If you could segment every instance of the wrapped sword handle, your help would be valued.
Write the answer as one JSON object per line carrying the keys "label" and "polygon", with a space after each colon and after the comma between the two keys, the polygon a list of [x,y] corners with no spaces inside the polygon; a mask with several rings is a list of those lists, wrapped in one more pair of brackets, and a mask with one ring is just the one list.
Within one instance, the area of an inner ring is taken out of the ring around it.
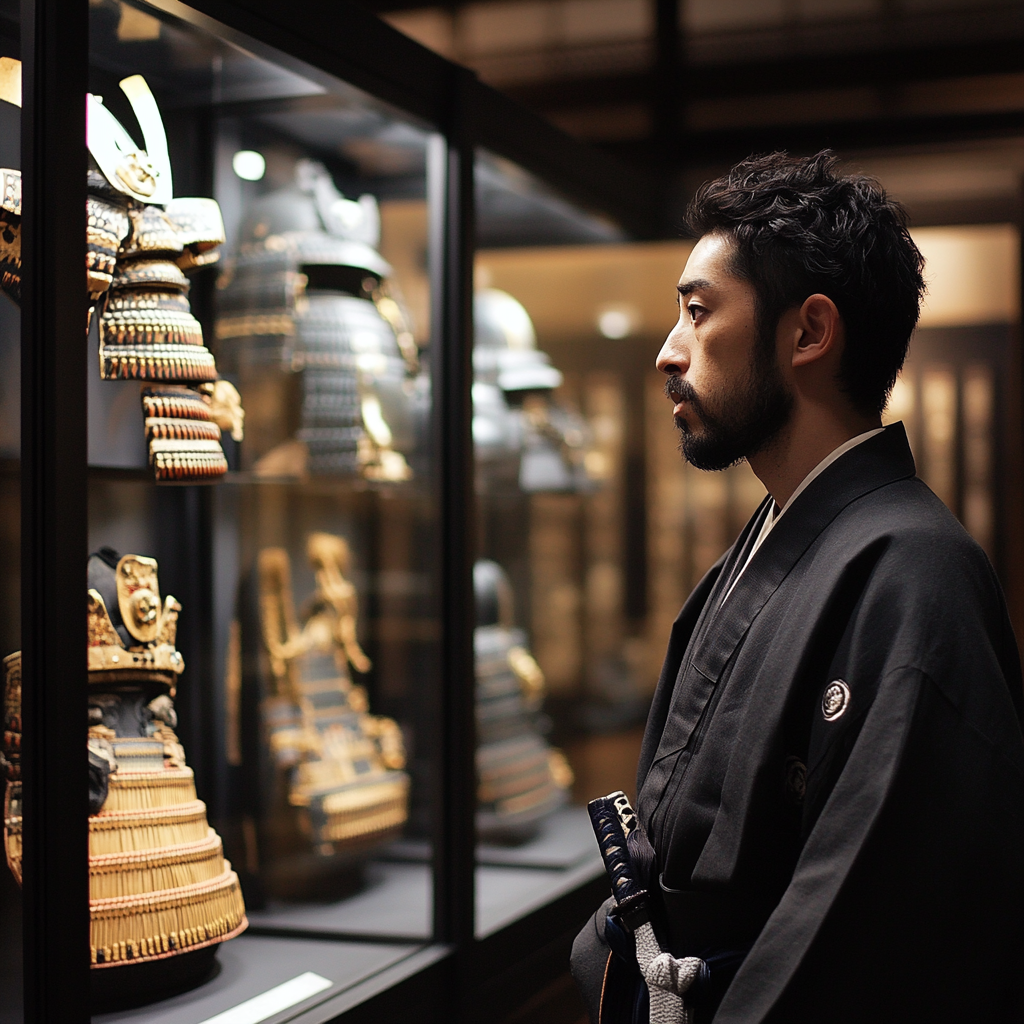
{"label": "wrapped sword handle", "polygon": [[636,826],[636,817],[627,797],[621,790],[588,802],[588,810],[603,860],[608,873],[621,922],[631,931],[650,920],[650,914],[647,891],[641,887],[634,873],[627,845],[627,836]]}

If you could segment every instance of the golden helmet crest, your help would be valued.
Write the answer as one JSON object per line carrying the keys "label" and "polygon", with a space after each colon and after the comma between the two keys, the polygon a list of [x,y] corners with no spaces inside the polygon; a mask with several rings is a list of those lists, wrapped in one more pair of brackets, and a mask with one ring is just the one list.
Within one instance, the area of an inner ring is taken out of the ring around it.
{"label": "golden helmet crest", "polygon": [[114,626],[104,599],[97,589],[89,589],[87,599],[88,631],[88,668],[90,672],[141,672],[162,674],[169,685],[184,670],[184,660],[175,647],[178,616],[182,606],[169,594],[161,603],[156,559],[130,554],[120,558],[114,571],[119,614],[124,626],[134,643],[126,647]]}

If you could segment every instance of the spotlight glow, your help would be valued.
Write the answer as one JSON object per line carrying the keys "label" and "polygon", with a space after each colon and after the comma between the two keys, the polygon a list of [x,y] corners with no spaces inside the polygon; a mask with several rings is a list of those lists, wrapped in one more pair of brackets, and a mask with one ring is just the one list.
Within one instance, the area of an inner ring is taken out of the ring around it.
{"label": "spotlight glow", "polygon": [[239,178],[249,181],[258,181],[264,177],[266,165],[263,155],[258,152],[249,150],[240,150],[233,155],[232,162],[233,171]]}
{"label": "spotlight glow", "polygon": [[600,332],[604,337],[615,340],[626,338],[633,330],[633,318],[627,310],[619,308],[605,309],[599,316],[597,325]]}

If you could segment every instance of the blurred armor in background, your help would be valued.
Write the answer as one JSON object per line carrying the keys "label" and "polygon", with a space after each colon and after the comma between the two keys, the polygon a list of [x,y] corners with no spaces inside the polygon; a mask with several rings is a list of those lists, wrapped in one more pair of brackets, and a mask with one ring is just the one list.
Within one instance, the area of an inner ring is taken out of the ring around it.
{"label": "blurred armor in background", "polygon": [[477,827],[479,837],[493,841],[522,841],[535,833],[542,819],[566,802],[574,776],[562,752],[548,745],[542,734],[544,722],[541,712],[545,691],[544,675],[529,652],[524,631],[513,626],[513,595],[505,570],[492,560],[478,560],[474,567],[476,621],[475,636],[478,800]]}
{"label": "blurred armor in background", "polygon": [[408,458],[417,445],[417,422],[427,408],[426,377],[420,373],[418,351],[402,308],[389,291],[387,281],[393,270],[379,254],[380,218],[376,200],[370,194],[351,201],[340,194],[324,165],[300,159],[292,185],[259,198],[250,205],[241,230],[240,246],[226,267],[219,283],[217,334],[223,353],[239,376],[250,405],[249,438],[244,456],[246,467],[266,477],[353,476],[394,483],[412,476]]}
{"label": "blurred armor in background", "polygon": [[371,851],[398,835],[408,816],[409,778],[405,771],[405,752],[402,734],[394,720],[369,714],[366,690],[352,682],[348,666],[363,674],[372,668],[357,639],[357,600],[354,586],[347,577],[351,557],[346,539],[327,533],[311,533],[306,543],[317,586],[298,617],[295,608],[290,557],[284,548],[263,548],[258,559],[260,615],[272,686],[261,702],[264,737],[272,764],[271,795],[262,816],[262,866],[265,885],[272,894],[296,898],[315,895],[317,882],[334,872],[343,874],[366,858]]}
{"label": "blurred armor in background", "polygon": [[474,299],[474,327],[473,437],[479,473],[492,485],[516,486],[524,492],[592,490],[597,478],[588,468],[587,456],[594,443],[585,419],[553,398],[553,391],[562,385],[563,374],[551,364],[548,356],[537,348],[534,327],[526,309],[512,296],[496,288],[478,289]]}

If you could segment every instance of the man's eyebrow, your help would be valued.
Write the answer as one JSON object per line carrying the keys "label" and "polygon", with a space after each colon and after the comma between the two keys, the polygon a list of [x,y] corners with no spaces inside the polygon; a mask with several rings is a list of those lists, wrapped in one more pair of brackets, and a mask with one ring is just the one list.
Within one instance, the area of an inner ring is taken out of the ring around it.
{"label": "man's eyebrow", "polygon": [[703,279],[694,279],[677,285],[677,290],[680,295],[684,297],[699,289],[710,288],[712,286],[710,281]]}

